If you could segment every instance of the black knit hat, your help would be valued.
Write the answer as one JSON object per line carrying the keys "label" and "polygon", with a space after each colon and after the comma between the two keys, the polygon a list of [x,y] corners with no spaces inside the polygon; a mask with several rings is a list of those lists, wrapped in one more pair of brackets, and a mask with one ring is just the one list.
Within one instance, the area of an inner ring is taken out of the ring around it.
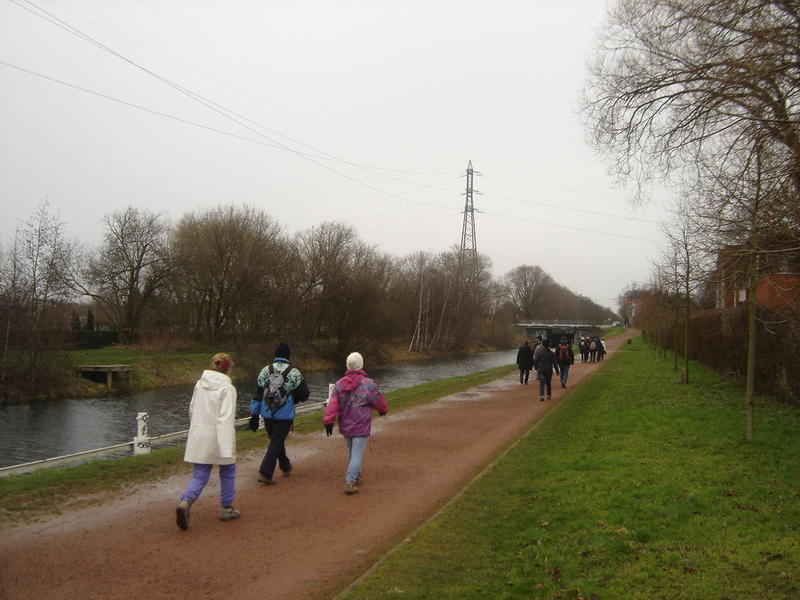
{"label": "black knit hat", "polygon": [[290,347],[284,342],[280,342],[277,346],[274,351],[274,356],[277,358],[283,358],[289,360],[291,353]]}

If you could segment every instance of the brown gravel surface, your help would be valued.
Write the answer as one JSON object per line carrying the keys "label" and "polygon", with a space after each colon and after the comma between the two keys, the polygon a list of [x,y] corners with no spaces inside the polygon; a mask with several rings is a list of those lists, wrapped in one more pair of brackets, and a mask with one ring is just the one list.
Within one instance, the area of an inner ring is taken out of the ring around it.
{"label": "brown gravel surface", "polygon": [[[373,420],[373,433],[363,462],[364,480],[357,495],[343,494],[346,449],[340,434],[327,439],[320,425],[320,434],[290,436],[286,447],[295,469],[291,477],[279,477],[277,485],[265,487],[255,481],[262,452],[240,455],[237,465],[237,506],[243,515],[237,521],[219,522],[218,485],[215,471],[201,498],[193,505],[189,531],[179,530],[175,524],[175,506],[189,476],[188,464],[185,475],[131,489],[86,508],[75,509],[40,522],[4,529],[0,543],[0,596],[3,600],[172,598],[245,599],[330,599],[436,512],[597,366],[578,362],[571,369],[569,387],[562,390],[554,374],[553,401],[539,402],[537,381],[521,386],[515,374],[429,404]],[[612,353],[634,333],[630,332],[606,342]]]}

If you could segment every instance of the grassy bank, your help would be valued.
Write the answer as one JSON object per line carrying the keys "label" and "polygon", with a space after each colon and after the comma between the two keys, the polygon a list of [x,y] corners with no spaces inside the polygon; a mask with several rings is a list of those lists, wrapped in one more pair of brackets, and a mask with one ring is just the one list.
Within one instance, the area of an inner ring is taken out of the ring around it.
{"label": "grassy bank", "polygon": [[[201,347],[181,350],[163,350],[150,347],[128,346],[113,346],[97,349],[64,351],[58,355],[47,378],[34,385],[24,377],[10,377],[0,388],[0,401],[13,402],[25,402],[32,398],[54,399],[104,397],[108,394],[105,373],[96,373],[89,377],[76,374],[75,365],[130,364],[134,367],[128,382],[124,377],[115,380],[113,393],[138,391],[172,386],[193,384],[213,354],[221,350]],[[452,352],[437,350],[422,352],[408,352],[406,344],[393,346],[388,345],[377,351],[370,362],[373,366],[425,359],[452,357]],[[271,355],[258,348],[233,350],[222,348],[232,353],[237,366],[233,374],[234,379],[252,381]],[[304,373],[341,369],[340,365],[296,348],[294,358]],[[463,350],[468,354],[499,349],[480,346]]]}
{"label": "grassy bank", "polygon": [[[0,479],[0,525],[60,512],[70,507],[98,501],[101,495],[118,490],[126,486],[158,480],[177,473],[188,473],[183,457],[184,445],[155,450],[149,455],[133,456],[111,460],[100,460],[87,464],[68,468],[38,471],[30,475]],[[494,380],[514,370],[515,366],[502,366],[478,373],[423,384],[390,392],[387,397],[393,412],[399,411]],[[266,432],[262,429],[255,433],[246,430],[237,432],[237,449],[240,454],[249,450],[267,448]],[[322,432],[320,412],[297,416],[295,423],[295,435]]]}
{"label": "grassy bank", "polygon": [[670,361],[661,359],[638,338],[575,390],[457,500],[346,595],[348,599],[405,599],[522,598],[618,600],[623,599],[800,599],[800,415],[798,409],[760,398],[756,408],[756,442],[745,443],[743,391],[702,366],[694,365],[694,382],[688,386],[678,385]]}

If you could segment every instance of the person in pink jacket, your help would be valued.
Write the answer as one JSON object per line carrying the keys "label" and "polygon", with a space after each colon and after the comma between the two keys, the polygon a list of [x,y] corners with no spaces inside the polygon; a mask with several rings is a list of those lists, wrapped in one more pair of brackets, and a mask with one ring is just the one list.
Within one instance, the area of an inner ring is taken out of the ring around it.
{"label": "person in pink jacket", "polygon": [[388,411],[388,404],[375,381],[369,378],[363,368],[363,357],[359,352],[353,352],[346,359],[347,370],[342,378],[337,381],[328,402],[323,421],[327,436],[332,436],[334,422],[339,418],[339,431],[343,435],[348,448],[349,460],[345,478],[345,493],[354,494],[358,492],[358,486],[361,481],[361,463],[371,430],[372,410],[377,410],[383,417]]}

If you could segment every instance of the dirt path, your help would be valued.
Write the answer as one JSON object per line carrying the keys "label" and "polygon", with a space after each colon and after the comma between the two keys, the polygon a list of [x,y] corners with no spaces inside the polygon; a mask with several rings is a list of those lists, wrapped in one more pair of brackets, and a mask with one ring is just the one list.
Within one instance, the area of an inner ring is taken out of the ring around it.
{"label": "dirt path", "polygon": [[[364,461],[364,479],[360,493],[349,497],[342,492],[346,450],[341,435],[326,438],[324,433],[290,437],[286,448],[296,467],[291,478],[280,478],[277,486],[265,487],[255,482],[262,452],[239,456],[236,506],[243,512],[239,521],[219,522],[218,483],[213,478],[192,510],[190,530],[181,532],[174,523],[174,508],[190,473],[151,485],[128,490],[128,495],[41,522],[3,531],[0,547],[0,598],[5,600],[53,598],[109,599],[151,598],[308,599],[331,598],[435,512],[551,408],[565,394],[554,375],[554,400],[539,402],[537,381],[523,387],[515,374],[483,386],[374,421],[373,434]],[[596,369],[597,365],[575,363],[570,374],[570,389]],[[612,353],[633,334],[629,333],[606,342]],[[270,559],[272,551],[283,558]]]}

